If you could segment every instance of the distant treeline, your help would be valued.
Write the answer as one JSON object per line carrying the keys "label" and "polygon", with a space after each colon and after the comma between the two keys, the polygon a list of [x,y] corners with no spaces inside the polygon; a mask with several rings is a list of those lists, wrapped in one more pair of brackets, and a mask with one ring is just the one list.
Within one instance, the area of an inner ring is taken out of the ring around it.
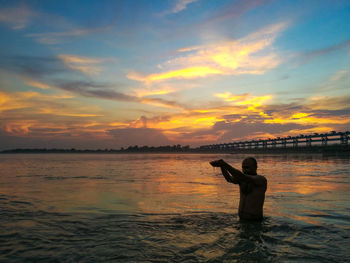
{"label": "distant treeline", "polygon": [[346,145],[334,144],[336,145],[322,146],[318,145],[318,146],[289,147],[285,148],[281,147],[272,148],[257,148],[235,149],[214,149],[192,148],[189,146],[173,145],[161,146],[157,147],[143,146],[140,147],[136,145],[118,149],[97,149],[93,150],[89,149],[77,149],[73,148],[69,149],[58,149],[54,148],[48,149],[44,148],[36,149],[31,148],[23,149],[23,148],[0,151],[0,154],[33,153],[116,153],[114,154],[121,153],[220,153],[243,154],[266,154],[273,153],[277,154],[292,153],[302,154],[303,153],[312,153],[331,154],[350,155],[350,145]]}
{"label": "distant treeline", "polygon": [[54,148],[50,149],[42,148],[38,149],[28,148],[24,149],[20,148],[18,149],[4,150],[0,152],[1,153],[125,153],[148,152],[189,152],[197,150],[189,147],[191,146],[182,146],[178,144],[178,145],[169,146],[171,145],[154,147],[146,146],[142,146],[140,147],[136,145],[134,146],[130,146],[126,148],[122,148],[118,150],[116,149],[98,149],[94,150],[88,149],[77,149],[73,148],[69,149],[58,149]]}

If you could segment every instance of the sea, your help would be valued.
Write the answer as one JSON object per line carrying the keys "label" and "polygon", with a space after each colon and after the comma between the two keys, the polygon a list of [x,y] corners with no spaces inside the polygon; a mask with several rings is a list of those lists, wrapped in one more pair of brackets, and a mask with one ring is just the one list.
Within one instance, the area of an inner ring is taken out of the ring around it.
{"label": "sea", "polygon": [[350,156],[325,156],[314,154],[262,154],[252,155],[258,160],[258,174],[264,175],[268,181],[264,210],[264,220],[260,222],[241,222],[238,217],[239,191],[237,185],[227,183],[218,169],[210,166],[209,161],[221,158],[240,170],[242,160],[249,155],[233,154],[70,154],[0,154],[0,262],[350,262]]}

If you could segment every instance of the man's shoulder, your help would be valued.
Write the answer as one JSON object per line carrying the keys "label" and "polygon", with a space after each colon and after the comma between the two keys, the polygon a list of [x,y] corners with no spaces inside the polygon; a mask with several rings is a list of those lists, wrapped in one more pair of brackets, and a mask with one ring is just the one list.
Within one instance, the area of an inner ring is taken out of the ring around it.
{"label": "man's shoulder", "polygon": [[263,184],[267,184],[267,180],[265,176],[261,175],[257,175],[256,178],[256,180]]}

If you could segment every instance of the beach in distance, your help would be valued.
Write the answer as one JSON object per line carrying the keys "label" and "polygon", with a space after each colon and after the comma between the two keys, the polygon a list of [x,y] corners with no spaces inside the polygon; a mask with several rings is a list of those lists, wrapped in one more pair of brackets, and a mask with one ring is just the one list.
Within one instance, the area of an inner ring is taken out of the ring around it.
{"label": "beach in distance", "polygon": [[247,154],[185,154],[177,153],[167,154],[19,154],[0,154],[0,223],[2,227],[0,234],[0,262],[7,262],[72,262],[80,261],[89,262],[104,261],[127,262],[344,262],[350,259],[350,156],[325,156],[314,154],[264,154],[254,155],[258,162],[258,174],[264,175],[268,181],[264,210],[264,221],[249,223],[239,221],[237,210],[239,199],[239,188],[235,185],[226,183],[218,168],[210,167],[209,161],[222,158],[236,168],[241,169],[241,163]]}

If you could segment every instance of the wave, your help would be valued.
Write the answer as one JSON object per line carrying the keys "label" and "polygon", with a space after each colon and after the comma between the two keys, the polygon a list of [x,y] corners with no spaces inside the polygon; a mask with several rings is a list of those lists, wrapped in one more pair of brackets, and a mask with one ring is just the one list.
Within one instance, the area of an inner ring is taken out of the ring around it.
{"label": "wave", "polygon": [[[240,222],[236,214],[201,211],[182,213],[137,213],[131,214],[105,213],[61,213],[36,209],[30,202],[12,201],[2,197],[0,217],[2,228],[0,235],[0,261],[95,261],[152,262],[157,261],[178,262],[182,261],[207,262],[237,261],[242,262],[280,262],[291,261],[304,262],[308,260],[319,261],[340,261],[349,254],[344,245],[349,239],[349,234],[342,229],[327,225],[310,225],[283,218],[266,217],[262,222]],[[20,210],[16,205],[22,206]]]}

